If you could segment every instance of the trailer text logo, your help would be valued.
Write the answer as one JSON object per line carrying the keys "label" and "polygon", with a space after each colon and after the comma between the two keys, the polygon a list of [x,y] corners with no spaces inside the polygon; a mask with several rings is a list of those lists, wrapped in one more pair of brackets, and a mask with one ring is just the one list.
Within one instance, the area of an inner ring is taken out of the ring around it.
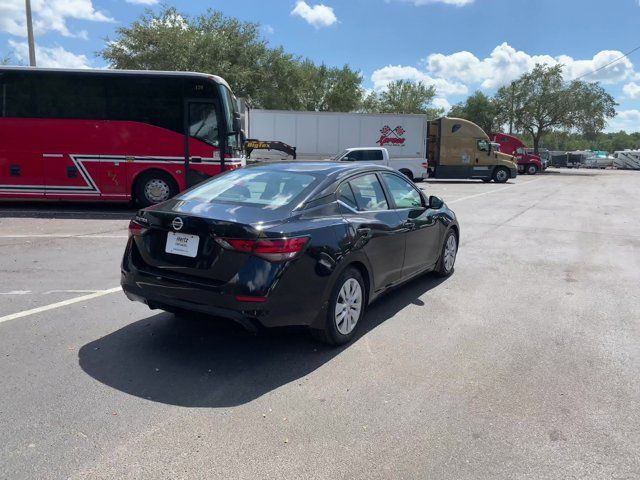
{"label": "trailer text logo", "polygon": [[387,145],[391,145],[400,146],[404,145],[406,139],[402,136],[406,133],[402,126],[398,126],[393,129],[386,125],[380,130],[381,136],[377,142],[381,147]]}

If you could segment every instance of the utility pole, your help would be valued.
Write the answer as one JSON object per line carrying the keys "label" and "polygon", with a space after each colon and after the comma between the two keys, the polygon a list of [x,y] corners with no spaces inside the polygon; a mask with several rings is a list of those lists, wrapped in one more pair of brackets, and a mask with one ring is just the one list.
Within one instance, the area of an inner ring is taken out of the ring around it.
{"label": "utility pole", "polygon": [[34,40],[32,20],[31,5],[30,0],[25,0],[27,29],[28,38],[29,56],[30,66],[35,67],[36,65],[35,45]]}

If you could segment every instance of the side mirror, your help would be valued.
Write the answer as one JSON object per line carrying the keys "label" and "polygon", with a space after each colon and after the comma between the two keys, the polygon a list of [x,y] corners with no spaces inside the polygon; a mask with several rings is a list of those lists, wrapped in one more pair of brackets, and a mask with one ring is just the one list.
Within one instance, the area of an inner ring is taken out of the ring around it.
{"label": "side mirror", "polygon": [[428,205],[430,209],[432,209],[437,210],[442,208],[444,204],[443,200],[442,200],[438,197],[432,195],[432,196],[429,197]]}
{"label": "side mirror", "polygon": [[237,112],[235,112],[232,125],[233,133],[237,134],[241,132],[242,129],[241,120],[240,114]]}

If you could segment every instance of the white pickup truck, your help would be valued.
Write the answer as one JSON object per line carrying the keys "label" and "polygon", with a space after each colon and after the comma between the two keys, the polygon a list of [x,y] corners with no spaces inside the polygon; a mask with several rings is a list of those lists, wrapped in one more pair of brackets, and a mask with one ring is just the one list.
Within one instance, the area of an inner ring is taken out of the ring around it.
{"label": "white pickup truck", "polygon": [[410,179],[414,181],[421,181],[428,177],[428,167],[426,159],[416,158],[390,158],[387,148],[376,148],[372,147],[370,148],[348,148],[343,151],[331,159],[333,161],[340,161],[361,162],[377,164],[388,166],[397,170],[405,175]]}

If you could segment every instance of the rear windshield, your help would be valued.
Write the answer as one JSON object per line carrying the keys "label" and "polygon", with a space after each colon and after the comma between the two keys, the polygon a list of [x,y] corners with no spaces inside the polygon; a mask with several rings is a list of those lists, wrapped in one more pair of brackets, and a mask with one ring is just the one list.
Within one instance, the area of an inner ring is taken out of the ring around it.
{"label": "rear windshield", "polygon": [[239,204],[271,209],[287,206],[302,199],[303,195],[309,192],[319,180],[316,176],[307,173],[253,169],[239,169],[214,178],[186,192],[178,198],[182,200],[197,200],[207,202],[218,202]]}

